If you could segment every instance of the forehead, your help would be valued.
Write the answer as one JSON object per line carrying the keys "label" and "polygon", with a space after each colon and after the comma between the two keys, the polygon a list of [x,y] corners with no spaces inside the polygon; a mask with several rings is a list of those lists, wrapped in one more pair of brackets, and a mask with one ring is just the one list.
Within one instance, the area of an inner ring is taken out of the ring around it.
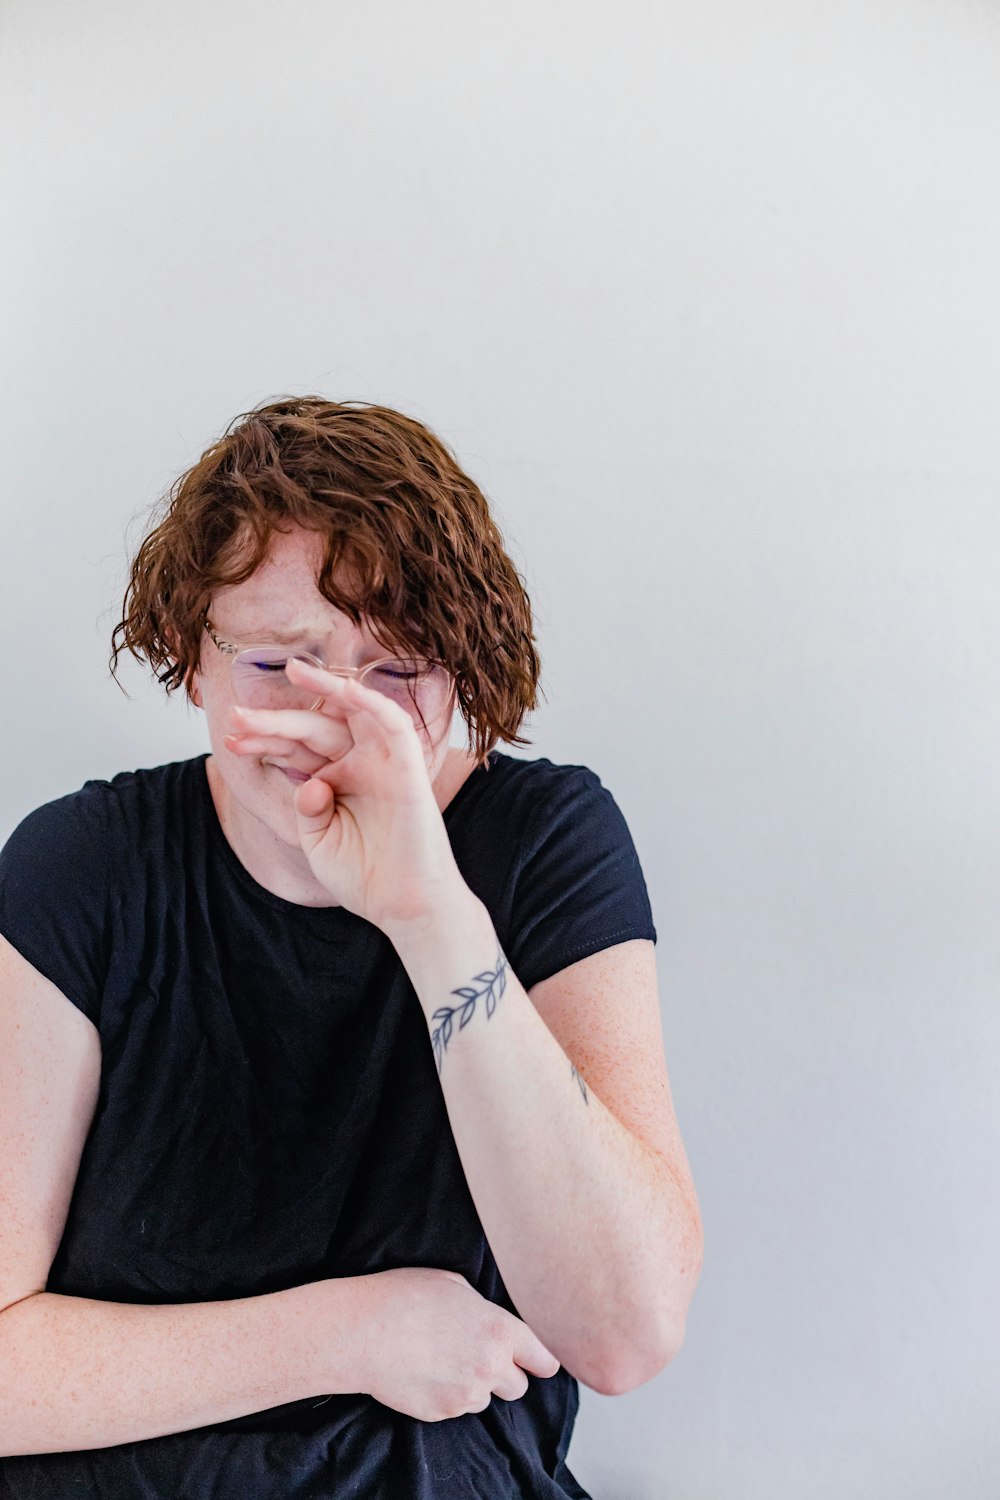
{"label": "forehead", "polygon": [[[289,625],[314,627],[324,621],[327,628],[347,618],[319,592],[315,582],[325,557],[324,541],[318,534],[297,528],[289,533],[276,533],[272,536],[267,553],[252,575],[241,583],[218,588],[211,599],[211,613],[231,620],[281,628]],[[337,574],[337,581],[346,580],[345,574]]]}
{"label": "forehead", "polygon": [[218,596],[241,597],[268,589],[284,587],[315,590],[315,581],[323,561],[324,553],[323,539],[316,533],[297,528],[287,532],[276,532],[271,535],[266,554],[251,576],[241,583],[218,590]]}

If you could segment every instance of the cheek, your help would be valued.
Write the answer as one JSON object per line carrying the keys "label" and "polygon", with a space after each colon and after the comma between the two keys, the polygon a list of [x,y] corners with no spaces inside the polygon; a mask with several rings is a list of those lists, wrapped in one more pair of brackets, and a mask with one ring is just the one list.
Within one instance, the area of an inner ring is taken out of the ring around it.
{"label": "cheek", "polygon": [[199,695],[210,739],[215,752],[220,758],[225,757],[231,765],[237,765],[241,762],[253,763],[254,757],[238,757],[229,752],[225,744],[225,737],[235,727],[231,721],[231,711],[235,702],[228,693],[220,690],[216,683],[202,684]]}

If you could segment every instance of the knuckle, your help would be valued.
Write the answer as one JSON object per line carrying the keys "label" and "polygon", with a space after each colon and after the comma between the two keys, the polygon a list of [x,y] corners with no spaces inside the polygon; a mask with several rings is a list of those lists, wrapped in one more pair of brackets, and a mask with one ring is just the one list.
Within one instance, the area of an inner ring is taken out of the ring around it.
{"label": "knuckle", "polygon": [[464,1411],[480,1411],[489,1405],[492,1396],[489,1375],[484,1376],[468,1384],[463,1405]]}
{"label": "knuckle", "polygon": [[501,1394],[501,1399],[511,1402],[520,1400],[525,1394],[528,1388],[528,1381],[525,1379],[520,1381],[511,1381],[509,1385],[505,1386]]}
{"label": "knuckle", "polygon": [[491,1345],[505,1348],[509,1341],[509,1325],[502,1319],[494,1317],[489,1320],[486,1330],[486,1335]]}

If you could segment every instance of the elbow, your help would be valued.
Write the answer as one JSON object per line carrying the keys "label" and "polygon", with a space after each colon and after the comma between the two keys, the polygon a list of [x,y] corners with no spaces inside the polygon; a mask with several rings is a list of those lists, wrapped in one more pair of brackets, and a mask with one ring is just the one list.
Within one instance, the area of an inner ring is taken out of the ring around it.
{"label": "elbow", "polygon": [[683,1264],[672,1273],[673,1295],[669,1303],[647,1311],[640,1328],[628,1343],[621,1343],[605,1358],[598,1383],[586,1382],[602,1395],[623,1395],[655,1378],[677,1357],[683,1345],[686,1333],[688,1311],[702,1268],[703,1244],[699,1225]]}
{"label": "elbow", "polygon": [[673,1356],[676,1348],[659,1340],[651,1344],[651,1330],[644,1340],[633,1339],[626,1344],[619,1343],[613,1350],[605,1350],[599,1355],[592,1350],[590,1357],[578,1357],[563,1361],[563,1368],[578,1382],[600,1395],[609,1396],[622,1395],[651,1379],[663,1369]]}
{"label": "elbow", "polygon": [[603,1395],[614,1396],[624,1395],[653,1379],[665,1369],[680,1352],[685,1337],[685,1323],[672,1327],[668,1334],[659,1338],[651,1345],[640,1348],[636,1347],[606,1364],[599,1382],[591,1387]]}

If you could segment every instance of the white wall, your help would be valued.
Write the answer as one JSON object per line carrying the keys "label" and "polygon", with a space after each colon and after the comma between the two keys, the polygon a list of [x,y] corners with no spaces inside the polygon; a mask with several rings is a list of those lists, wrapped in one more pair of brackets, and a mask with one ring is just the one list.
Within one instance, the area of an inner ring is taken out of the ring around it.
{"label": "white wall", "polygon": [[131,703],[106,678],[107,646],[141,512],[238,412],[272,395],[307,392],[395,404],[439,430],[490,494],[536,603],[547,696],[528,753],[592,765],[616,794],[637,839],[658,923],[665,1037],[674,1093],[705,1214],[706,1263],[680,1358],[651,1384],[615,1400],[585,1390],[569,1463],[599,1500],[983,1500],[996,1494],[1000,1217],[996,1187],[1000,858],[997,391],[1000,372],[1000,22],[985,0],[772,0],[772,4],[452,0],[134,5],[124,0],[7,0],[0,15],[4,299],[8,332],[2,367],[5,773],[0,789],[0,834],[30,808],[93,777],[205,749],[199,716],[129,677]]}

